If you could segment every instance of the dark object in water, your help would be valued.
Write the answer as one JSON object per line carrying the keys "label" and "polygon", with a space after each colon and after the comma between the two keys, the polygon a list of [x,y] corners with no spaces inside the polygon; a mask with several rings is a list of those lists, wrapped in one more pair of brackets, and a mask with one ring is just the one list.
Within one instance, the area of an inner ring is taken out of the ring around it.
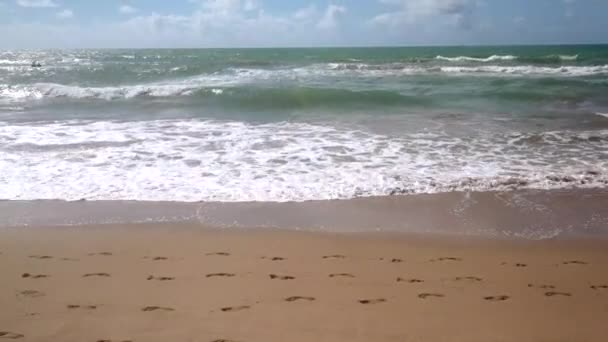
{"label": "dark object in water", "polygon": [[42,67],[42,64],[37,61],[33,61],[35,62],[32,62],[31,67],[34,68],[38,68]]}

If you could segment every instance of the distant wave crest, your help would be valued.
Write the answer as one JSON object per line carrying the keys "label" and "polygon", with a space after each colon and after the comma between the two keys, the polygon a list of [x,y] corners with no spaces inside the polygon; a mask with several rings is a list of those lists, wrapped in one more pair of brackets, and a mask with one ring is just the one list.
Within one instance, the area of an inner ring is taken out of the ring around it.
{"label": "distant wave crest", "polygon": [[480,62],[490,62],[495,61],[514,60],[518,58],[517,56],[509,55],[493,55],[489,57],[485,58],[475,57],[464,56],[452,57],[446,57],[439,55],[434,58],[440,60],[452,62],[461,62],[465,61]]}

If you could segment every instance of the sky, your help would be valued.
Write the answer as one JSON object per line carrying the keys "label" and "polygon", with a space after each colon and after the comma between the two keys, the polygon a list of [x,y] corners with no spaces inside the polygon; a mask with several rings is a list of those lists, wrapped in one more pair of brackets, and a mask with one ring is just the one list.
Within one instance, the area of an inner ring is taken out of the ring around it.
{"label": "sky", "polygon": [[96,48],[251,47],[328,46],[373,46],[535,44],[608,43],[608,0],[170,0],[0,0],[0,48]]}

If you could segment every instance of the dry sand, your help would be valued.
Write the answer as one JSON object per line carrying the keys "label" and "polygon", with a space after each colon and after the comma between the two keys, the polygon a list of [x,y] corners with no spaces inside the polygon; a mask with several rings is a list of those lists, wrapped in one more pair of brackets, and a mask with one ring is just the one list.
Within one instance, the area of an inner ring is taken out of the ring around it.
{"label": "dry sand", "polygon": [[608,340],[608,244],[604,241],[555,241],[533,242],[434,238],[397,235],[341,235],[267,231],[211,231],[189,227],[130,226],[38,229],[5,229],[0,232],[0,340],[76,342],[121,341],[231,341],[254,342],[292,341],[401,341],[464,341],[468,342],[515,341],[563,342]]}

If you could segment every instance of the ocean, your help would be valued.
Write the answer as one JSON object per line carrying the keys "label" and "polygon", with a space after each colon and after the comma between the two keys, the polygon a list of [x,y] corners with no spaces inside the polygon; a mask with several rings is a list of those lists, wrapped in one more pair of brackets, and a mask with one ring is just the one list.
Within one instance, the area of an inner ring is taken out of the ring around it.
{"label": "ocean", "polygon": [[[608,185],[608,46],[578,46],[256,49],[0,51],[0,200],[102,200],[203,202],[286,202],[456,192],[510,191],[524,189],[606,189]],[[42,66],[36,69],[30,65],[37,60]]]}

